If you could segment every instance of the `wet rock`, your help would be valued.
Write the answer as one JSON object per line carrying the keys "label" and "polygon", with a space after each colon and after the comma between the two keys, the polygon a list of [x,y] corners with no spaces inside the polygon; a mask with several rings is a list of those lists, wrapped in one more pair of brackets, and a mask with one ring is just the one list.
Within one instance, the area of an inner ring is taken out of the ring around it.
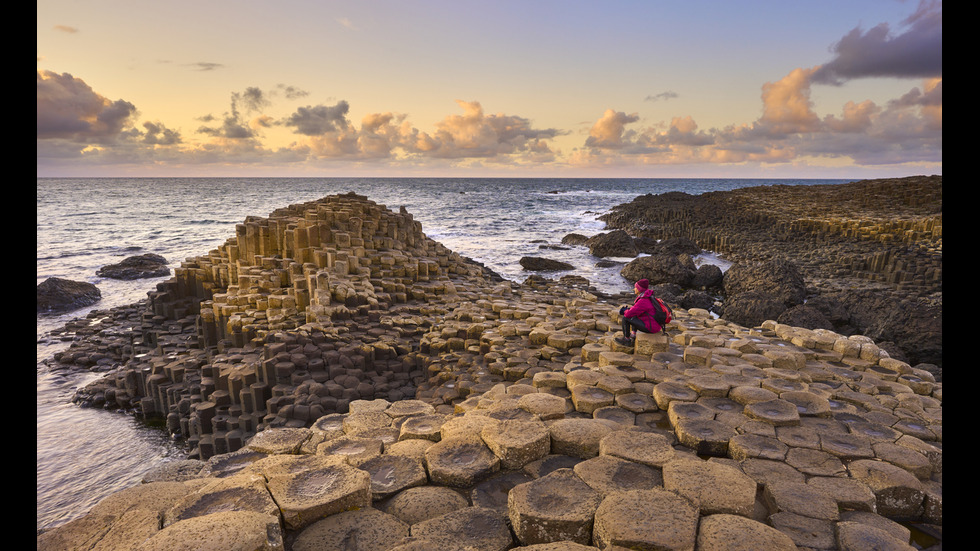
{"label": "wet rock", "polygon": [[51,277],[37,285],[37,313],[58,313],[78,309],[98,302],[101,298],[101,293],[96,286],[88,282],[76,281],[61,278]]}
{"label": "wet rock", "polygon": [[583,235],[574,233],[571,233],[564,236],[561,241],[562,244],[571,245],[586,245],[589,238]]}
{"label": "wet rock", "polygon": [[170,270],[164,257],[151,253],[128,257],[119,263],[102,266],[96,273],[99,276],[113,279],[130,280],[157,277],[162,277],[170,275]]}
{"label": "wet rock", "polygon": [[525,256],[520,259],[519,263],[525,270],[532,271],[565,271],[574,269],[574,266],[565,262],[555,260],[541,257]]}
{"label": "wet rock", "polygon": [[601,233],[588,239],[584,244],[589,247],[590,254],[599,257],[626,257],[631,258],[636,256],[638,252],[631,236],[623,230],[616,230],[606,233]]}

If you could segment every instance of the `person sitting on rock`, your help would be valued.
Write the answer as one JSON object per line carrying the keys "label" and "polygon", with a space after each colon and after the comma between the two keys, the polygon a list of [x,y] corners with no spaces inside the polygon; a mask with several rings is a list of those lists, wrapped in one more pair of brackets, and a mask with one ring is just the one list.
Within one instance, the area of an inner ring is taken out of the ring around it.
{"label": "person sitting on rock", "polygon": [[641,279],[634,284],[634,293],[638,295],[631,307],[624,306],[619,310],[622,317],[622,327],[623,337],[616,337],[616,342],[623,345],[630,346],[634,344],[636,331],[648,333],[656,333],[661,331],[661,327],[654,318],[653,291],[649,289],[649,280]]}

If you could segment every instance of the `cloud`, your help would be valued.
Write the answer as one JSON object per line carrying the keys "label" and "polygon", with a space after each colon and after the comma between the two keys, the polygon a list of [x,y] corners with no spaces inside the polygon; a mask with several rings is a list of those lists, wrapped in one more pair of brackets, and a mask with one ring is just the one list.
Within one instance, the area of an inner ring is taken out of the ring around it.
{"label": "cloud", "polygon": [[[244,92],[232,92],[230,102],[230,111],[226,113],[219,119],[210,114],[197,118],[205,123],[221,122],[218,126],[206,124],[199,127],[196,132],[216,138],[231,140],[245,140],[258,138],[257,130],[271,126],[271,118],[260,113],[263,109],[272,105],[271,99],[258,87],[247,87]],[[255,112],[260,112],[259,116],[249,121],[244,116]]]}
{"label": "cloud", "polygon": [[210,136],[236,140],[249,139],[255,136],[253,132],[236,114],[231,115],[227,115],[222,119],[220,126],[215,127],[205,126],[200,126],[196,132]]}
{"label": "cloud", "polygon": [[58,31],[67,33],[74,34],[78,32],[77,28],[65,25],[55,25],[53,28]]}
{"label": "cloud", "polygon": [[572,164],[594,166],[713,163],[780,163],[835,159],[870,165],[916,162],[942,163],[942,78],[928,79],[921,88],[913,88],[898,98],[881,106],[870,100],[846,102],[838,114],[817,115],[810,97],[810,89],[819,68],[795,69],[781,79],[762,85],[762,115],[755,121],[719,129],[700,130],[692,116],[675,116],[665,130],[653,128],[634,128],[640,117],[608,108],[594,124],[584,146],[568,159]]}
{"label": "cloud", "polygon": [[920,78],[942,77],[942,1],[922,1],[915,13],[902,23],[907,27],[901,34],[893,35],[887,23],[880,24],[865,32],[856,27],[833,46],[834,59],[822,66],[813,76],[813,81],[826,84],[838,84],[849,79],[873,77]]}
{"label": "cloud", "polygon": [[271,102],[258,87],[248,87],[244,92],[233,94],[233,105],[240,105],[248,112],[255,111],[259,111],[272,104]]}
{"label": "cloud", "polygon": [[97,93],[83,81],[67,73],[59,74],[48,71],[37,71],[37,138],[42,139],[56,138],[98,143],[111,141],[118,137],[126,126],[130,126],[137,113],[136,107],[132,103],[122,100],[111,100]]}
{"label": "cloud", "polygon": [[149,145],[175,145],[181,143],[182,140],[179,132],[168,128],[161,123],[145,121],[142,125],[145,131],[142,136],[142,142]]}
{"label": "cloud", "polygon": [[436,130],[431,141],[426,140],[426,148],[438,144],[434,149],[425,149],[424,153],[443,158],[479,157],[493,157],[525,152],[533,148],[541,149],[543,141],[556,137],[560,132],[555,129],[537,129],[532,127],[530,120],[522,117],[503,114],[485,115],[481,103],[456,100],[457,104],[463,109],[463,115],[451,115],[436,124]]}
{"label": "cloud", "polygon": [[625,134],[625,125],[639,121],[639,117],[636,113],[628,115],[623,112],[617,112],[612,109],[607,109],[603,115],[593,126],[586,141],[586,147],[605,149],[620,149],[628,145],[629,141]]}
{"label": "cloud", "polygon": [[219,63],[205,62],[196,62],[189,65],[195,68],[200,71],[211,71],[219,69],[224,68],[224,65]]}
{"label": "cloud", "polygon": [[762,96],[763,104],[763,115],[759,122],[772,132],[786,134],[812,131],[819,122],[818,117],[812,108],[812,103],[810,99],[810,77],[815,69],[801,69],[797,68],[778,82],[764,84]]}
{"label": "cloud", "polygon": [[345,101],[341,101],[333,106],[320,105],[301,107],[281,123],[286,126],[295,128],[296,133],[307,136],[317,136],[335,132],[345,129],[350,125],[346,117],[349,110],[349,104]]}
{"label": "cloud", "polygon": [[409,123],[406,116],[389,112],[373,113],[363,116],[359,130],[348,118],[349,104],[343,100],[332,106],[322,105],[302,107],[279,123],[293,128],[295,133],[308,138],[303,144],[316,158],[384,159],[407,161],[413,159],[442,159],[451,161],[480,159],[498,162],[518,162],[533,159],[539,162],[554,160],[555,156],[547,142],[561,133],[557,129],[536,129],[527,118],[503,114],[485,114],[479,102],[469,102],[458,100],[457,104],[463,109],[462,115],[449,115],[437,123],[433,133],[420,131]]}
{"label": "cloud", "polygon": [[282,84],[278,84],[277,89],[283,93],[286,98],[291,100],[300,98],[308,96],[309,92],[306,91],[294,86]]}
{"label": "cloud", "polygon": [[647,96],[643,101],[656,101],[663,100],[665,101],[679,97],[679,95],[672,91],[666,91],[656,94]]}

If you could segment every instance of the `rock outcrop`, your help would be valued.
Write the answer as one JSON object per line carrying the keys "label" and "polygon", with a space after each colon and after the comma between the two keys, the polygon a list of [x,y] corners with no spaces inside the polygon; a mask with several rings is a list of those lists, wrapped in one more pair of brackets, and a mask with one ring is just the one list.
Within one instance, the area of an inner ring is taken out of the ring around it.
{"label": "rock outcrop", "polygon": [[575,268],[569,263],[541,257],[525,256],[520,259],[519,263],[525,270],[532,271],[567,271]]}
{"label": "rock outcrop", "polygon": [[[625,230],[635,238],[668,241],[679,238],[691,240],[701,248],[720,253],[739,266],[756,266],[779,259],[797,266],[805,282],[805,299],[809,302],[821,296],[841,297],[846,312],[842,324],[830,319],[833,329],[850,334],[858,333],[894,341],[896,350],[911,362],[942,364],[942,176],[873,180],[836,185],[760,186],[694,196],[679,192],[641,196],[601,217],[610,227]],[[725,314],[738,323],[751,325],[768,316],[776,316],[803,303],[797,298],[776,313],[777,300],[785,301],[785,297],[746,296],[731,305],[727,294]],[[927,314],[920,317],[915,330],[903,333],[893,321],[914,308]],[[748,290],[768,296],[770,288],[760,285]],[[816,326],[826,326],[824,320],[818,320]]]}
{"label": "rock outcrop", "polygon": [[[927,370],[892,358],[869,338],[788,326],[768,320],[752,328],[712,317],[704,310],[675,308],[668,336],[640,334],[631,348],[616,343],[620,304],[599,297],[580,282],[531,278],[523,285],[490,280],[483,270],[428,239],[411,217],[348,194],[284,209],[265,219],[250,219],[222,249],[186,262],[149,298],[129,343],[91,345],[84,337],[61,358],[68,364],[101,350],[119,359],[111,374],[79,396],[168,418],[168,425],[192,445],[199,472],[186,463],[109,498],[85,516],[38,535],[38,549],[79,549],[96,541],[106,548],[154,549],[178,546],[195,535],[217,543],[235,531],[251,548],[458,549],[561,548],[714,548],[730,540],[777,549],[800,547],[848,549],[861,540],[908,549],[911,535],[898,521],[920,522],[942,538],[942,384]],[[99,324],[132,324],[132,314],[98,317]]]}
{"label": "rock outcrop", "polygon": [[620,230],[616,230],[606,233],[601,233],[587,239],[584,244],[589,248],[591,255],[599,257],[626,257],[630,258],[636,256],[638,251],[633,239],[626,231]]}
{"label": "rock outcrop", "polygon": [[125,280],[129,280],[158,277],[170,276],[170,270],[164,257],[151,253],[131,256],[118,263],[104,266],[95,272],[101,277]]}
{"label": "rock outcrop", "polygon": [[37,285],[37,313],[59,313],[78,309],[95,303],[101,300],[101,292],[94,284],[55,277],[51,277]]}

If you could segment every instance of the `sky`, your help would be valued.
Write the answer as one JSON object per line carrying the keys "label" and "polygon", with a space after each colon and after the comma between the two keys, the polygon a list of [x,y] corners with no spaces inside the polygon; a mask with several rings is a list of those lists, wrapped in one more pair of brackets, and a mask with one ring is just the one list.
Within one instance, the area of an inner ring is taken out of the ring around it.
{"label": "sky", "polygon": [[37,0],[37,176],[530,177],[588,177],[873,178],[942,173],[942,2],[905,0],[693,0],[689,1],[415,0],[209,0],[154,2],[123,0]]}

